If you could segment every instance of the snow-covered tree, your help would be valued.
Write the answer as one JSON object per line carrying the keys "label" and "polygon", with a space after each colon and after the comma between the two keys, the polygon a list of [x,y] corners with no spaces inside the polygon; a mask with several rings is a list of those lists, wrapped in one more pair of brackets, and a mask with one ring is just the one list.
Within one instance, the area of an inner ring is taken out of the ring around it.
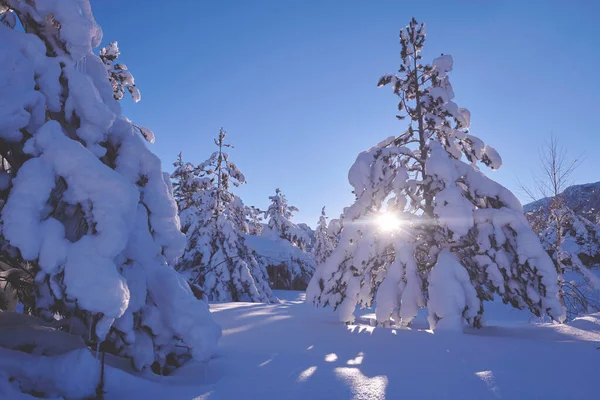
{"label": "snow-covered tree", "polygon": [[139,91],[135,84],[133,75],[128,70],[126,64],[114,63],[120,54],[117,41],[110,42],[106,47],[101,49],[99,56],[106,68],[111,85],[113,88],[113,95],[116,100],[121,100],[126,90],[130,93],[134,102],[137,102],[141,100],[141,96]]}
{"label": "snow-covered tree", "polygon": [[265,212],[254,206],[246,207],[246,211],[248,223],[249,230],[248,234],[256,236],[261,235],[263,228],[263,217]]}
{"label": "snow-covered tree", "polygon": [[343,225],[344,214],[340,214],[340,218],[335,218],[330,220],[328,224],[327,229],[328,233],[332,240],[333,244],[333,248],[337,247],[342,229]]}
{"label": "snow-covered tree", "polygon": [[189,162],[183,162],[183,156],[181,152],[177,156],[177,161],[173,163],[175,170],[171,175],[173,190],[173,194],[178,206],[179,210],[183,211],[194,205],[194,195],[208,185],[210,185],[210,179],[207,177],[201,177],[200,175],[201,171]]}
{"label": "snow-covered tree", "polygon": [[[209,299],[217,301],[243,301],[270,302],[275,300],[268,283],[268,275],[263,265],[256,260],[256,255],[246,244],[244,236],[249,230],[246,218],[246,209],[240,198],[231,192],[231,185],[238,186],[245,183],[245,177],[230,159],[224,149],[232,146],[224,142],[226,133],[222,128],[215,142],[218,148],[206,161],[195,167],[188,163],[183,163],[181,156],[176,164],[180,164],[173,175],[175,191],[185,205],[189,198],[192,204],[181,209],[182,230],[186,233],[188,241],[184,255],[179,261],[178,270],[188,276],[192,284],[200,285]],[[195,192],[189,193],[191,187]]]}
{"label": "snow-covered tree", "polygon": [[345,209],[339,245],[325,263],[319,267],[308,288],[306,300],[322,306],[329,305],[338,310],[341,321],[353,321],[355,306],[369,307],[375,301],[377,322],[409,325],[420,307],[427,307],[431,328],[460,330],[465,322],[477,327],[483,322],[483,302],[496,296],[518,308],[527,308],[537,315],[547,315],[559,321],[564,320],[564,310],[558,298],[557,271],[525,218],[521,204],[511,192],[482,173],[476,163],[480,162],[494,169],[501,167],[501,158],[495,150],[469,132],[470,112],[456,104],[449,76],[453,63],[452,56],[442,55],[429,64],[422,62],[421,52],[425,41],[425,27],[413,19],[406,28],[400,31],[401,63],[398,75],[384,75],[377,86],[390,85],[399,99],[400,121],[409,116],[408,128],[397,137],[391,137],[359,154],[349,173],[349,180],[354,189],[355,203]]}
{"label": "snow-covered tree", "polygon": [[569,206],[563,193],[570,182],[570,177],[580,163],[577,159],[568,159],[566,150],[559,144],[559,139],[552,135],[539,151],[541,174],[536,176],[535,181],[538,185],[533,188],[522,187],[533,200],[546,199],[546,204],[526,214],[533,229],[540,237],[544,247],[554,262],[559,273],[558,283],[561,288],[560,298],[565,305],[569,319],[583,313],[600,311],[600,227],[583,216],[575,213]]}
{"label": "snow-covered tree", "polygon": [[552,215],[549,219],[549,226],[540,233],[542,244],[560,270],[561,299],[566,307],[569,318],[575,318],[580,314],[600,311],[600,227],[584,218],[575,214],[568,206],[550,210]]}
{"label": "snow-covered tree", "polygon": [[306,237],[306,245],[304,249],[304,251],[305,251],[312,254],[314,246],[315,238],[315,233],[309,225],[305,223],[298,223],[297,225],[304,233]]}
{"label": "snow-covered tree", "polygon": [[13,272],[1,276],[22,277],[20,299],[26,312],[52,320],[58,318],[71,321],[70,326],[84,326],[86,340],[105,342],[107,350],[130,357],[138,369],[151,365],[177,365],[186,358],[206,359],[213,353],[220,332],[205,303],[195,298],[184,278],[168,266],[184,251],[185,237],[180,233],[176,206],[165,182],[159,159],[151,153],[141,131],[123,116],[103,61],[91,51],[101,43],[102,31],[94,20],[88,0],[35,1],[0,0],[0,55],[0,152],[2,167],[1,259]]}
{"label": "snow-covered tree", "polygon": [[309,239],[305,232],[295,224],[291,220],[293,213],[299,211],[297,207],[288,204],[286,197],[282,193],[278,187],[274,196],[269,196],[271,203],[266,211],[265,215],[268,220],[268,228],[272,236],[277,236],[288,241],[303,250],[306,248]]}
{"label": "snow-covered tree", "polygon": [[299,211],[296,207],[288,204],[287,198],[282,194],[281,190],[277,188],[274,196],[270,196],[271,203],[265,213],[268,223],[261,235],[275,242],[283,242],[276,246],[283,247],[282,253],[284,253],[285,257],[279,256],[275,258],[271,257],[266,257],[259,251],[262,261],[265,266],[277,264],[281,267],[286,269],[285,276],[289,288],[298,286],[300,282],[304,282],[305,286],[314,272],[315,266],[313,256],[307,252],[307,245],[311,241],[306,231],[291,221],[294,212]]}
{"label": "snow-covered tree", "polygon": [[315,244],[313,250],[313,254],[317,265],[321,264],[329,257],[335,246],[334,242],[334,238],[330,234],[328,228],[327,219],[325,211],[325,207],[323,207],[322,210],[315,233]]}

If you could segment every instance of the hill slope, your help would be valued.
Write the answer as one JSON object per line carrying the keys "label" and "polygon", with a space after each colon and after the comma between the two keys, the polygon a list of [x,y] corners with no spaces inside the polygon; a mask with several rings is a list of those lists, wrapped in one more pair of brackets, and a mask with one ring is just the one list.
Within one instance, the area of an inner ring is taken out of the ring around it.
{"label": "hill slope", "polygon": [[[577,215],[590,219],[590,215],[592,215],[592,220],[596,216],[600,215],[600,182],[577,185],[572,185],[565,189],[563,193],[568,207],[572,209],[575,213]],[[552,197],[548,197],[524,205],[525,212],[533,211],[545,206],[549,203]]]}

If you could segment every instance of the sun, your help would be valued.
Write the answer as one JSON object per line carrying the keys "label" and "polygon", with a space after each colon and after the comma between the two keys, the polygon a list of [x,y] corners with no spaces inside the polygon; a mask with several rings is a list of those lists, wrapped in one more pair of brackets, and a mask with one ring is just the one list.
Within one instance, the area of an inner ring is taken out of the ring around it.
{"label": "sun", "polygon": [[377,218],[377,224],[380,230],[386,232],[390,232],[397,231],[400,227],[402,223],[402,220],[392,213],[385,212],[380,214]]}

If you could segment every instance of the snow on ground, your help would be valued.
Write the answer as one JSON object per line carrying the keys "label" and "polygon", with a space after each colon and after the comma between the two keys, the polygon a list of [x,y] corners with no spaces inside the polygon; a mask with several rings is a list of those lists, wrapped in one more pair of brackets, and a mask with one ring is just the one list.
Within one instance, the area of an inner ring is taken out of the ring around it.
{"label": "snow on ground", "polygon": [[212,307],[216,319],[224,329],[219,358],[212,364],[222,373],[209,398],[228,399],[244,398],[311,399],[340,398],[370,399],[397,398],[470,398],[474,399],[497,398],[593,398],[597,373],[595,366],[600,362],[600,320],[590,321],[592,329],[585,331],[572,327],[558,328],[548,323],[540,327],[524,323],[518,326],[515,320],[507,327],[491,327],[469,334],[433,334],[423,330],[374,329],[363,325],[347,326],[339,324],[331,310],[316,309],[301,302],[302,296],[294,292],[295,300],[278,292],[277,296],[289,298],[279,305],[233,304],[216,304]]}
{"label": "snow on ground", "polygon": [[[497,304],[490,305],[488,323],[496,325],[463,334],[434,334],[425,329],[401,330],[372,328],[367,324],[343,326],[329,309],[317,309],[303,303],[304,293],[279,291],[275,294],[282,300],[281,304],[223,303],[210,305],[215,318],[224,328],[217,356],[207,366],[192,364],[181,368],[175,375],[161,380],[177,384],[167,389],[162,384],[146,391],[147,398],[160,398],[167,390],[171,399],[355,399],[440,398],[463,399],[537,399],[593,398],[597,396],[597,366],[600,360],[600,314],[577,319],[570,326],[551,324],[530,324],[528,315]],[[121,398],[117,391],[107,398]],[[369,321],[367,314],[358,321]],[[130,394],[141,392],[139,387]]]}
{"label": "snow on ground", "polygon": [[[106,368],[107,399],[139,398],[150,399],[363,399],[436,398],[459,399],[568,399],[598,397],[597,370],[600,360],[600,313],[580,318],[567,325],[529,323],[527,314],[496,304],[488,306],[488,327],[476,331],[467,329],[466,334],[436,333],[427,330],[425,313],[417,317],[413,330],[376,328],[369,326],[370,312],[366,312],[357,318],[358,324],[346,326],[337,322],[337,316],[329,309],[318,309],[303,303],[304,293],[276,291],[281,304],[235,303],[220,303],[210,305],[214,316],[224,329],[217,356],[206,365],[195,363],[189,364],[167,377],[132,372],[130,368],[117,367],[117,361],[109,360],[110,367]],[[10,393],[0,378],[0,393]]]}

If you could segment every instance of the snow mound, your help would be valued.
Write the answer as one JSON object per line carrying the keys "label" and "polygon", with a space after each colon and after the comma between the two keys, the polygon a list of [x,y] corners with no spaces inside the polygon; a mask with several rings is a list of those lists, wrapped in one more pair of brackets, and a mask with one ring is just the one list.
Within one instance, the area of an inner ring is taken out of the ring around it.
{"label": "snow mound", "polygon": [[56,329],[57,324],[46,322],[38,318],[28,315],[11,312],[0,312],[0,347],[11,349],[27,351],[33,354],[51,356],[63,354],[78,349],[86,348],[85,344],[80,336],[73,335]]}
{"label": "snow mound", "polygon": [[77,399],[94,397],[96,387],[99,383],[100,371],[100,365],[88,349],[78,349],[59,355],[43,357],[0,347],[0,371],[17,381],[22,392],[40,392],[48,396],[63,396],[69,399]]}
{"label": "snow mound", "polygon": [[600,343],[600,313],[595,313],[576,318],[568,324],[568,325],[581,330],[585,331],[598,333],[599,337],[597,338]]}

